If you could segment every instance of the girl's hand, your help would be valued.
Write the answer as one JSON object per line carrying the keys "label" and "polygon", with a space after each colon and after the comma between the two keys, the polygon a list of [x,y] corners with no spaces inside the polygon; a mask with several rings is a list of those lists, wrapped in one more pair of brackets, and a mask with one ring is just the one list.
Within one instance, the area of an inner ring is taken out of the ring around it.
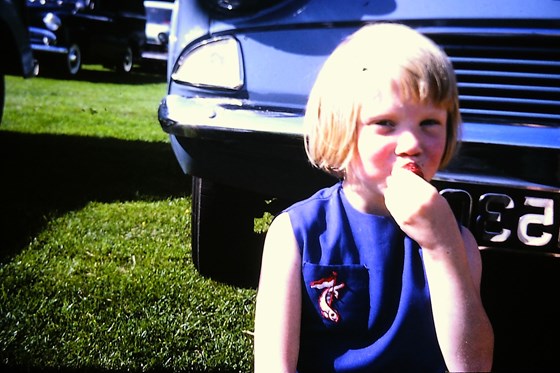
{"label": "girl's hand", "polygon": [[458,226],[451,210],[447,202],[438,192],[436,188],[412,171],[401,167],[396,167],[387,179],[387,188],[385,192],[385,205],[397,223],[406,234],[420,244],[421,247],[428,249],[447,243],[451,243],[458,238],[459,230],[449,228]]}

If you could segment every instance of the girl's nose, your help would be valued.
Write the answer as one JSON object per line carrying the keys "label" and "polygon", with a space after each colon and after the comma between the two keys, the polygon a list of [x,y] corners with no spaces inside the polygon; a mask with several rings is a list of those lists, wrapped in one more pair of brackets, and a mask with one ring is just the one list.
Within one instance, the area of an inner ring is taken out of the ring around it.
{"label": "girl's nose", "polygon": [[419,154],[420,150],[420,143],[418,137],[414,132],[410,131],[404,131],[398,135],[396,142],[396,146],[395,151],[396,155],[405,156],[413,156]]}

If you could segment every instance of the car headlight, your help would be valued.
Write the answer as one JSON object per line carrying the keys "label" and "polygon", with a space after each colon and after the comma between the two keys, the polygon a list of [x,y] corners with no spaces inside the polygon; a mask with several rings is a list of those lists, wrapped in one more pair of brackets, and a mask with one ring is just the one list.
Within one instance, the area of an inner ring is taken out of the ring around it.
{"label": "car headlight", "polygon": [[49,12],[43,18],[43,22],[48,30],[53,31],[53,32],[59,29],[61,25],[61,21],[59,17],[54,14]]}
{"label": "car headlight", "polygon": [[236,39],[230,36],[226,36],[206,41],[193,47],[183,52],[171,77],[175,81],[198,87],[207,88],[213,88],[231,90],[240,90],[243,86],[244,82],[242,57],[240,45]]}

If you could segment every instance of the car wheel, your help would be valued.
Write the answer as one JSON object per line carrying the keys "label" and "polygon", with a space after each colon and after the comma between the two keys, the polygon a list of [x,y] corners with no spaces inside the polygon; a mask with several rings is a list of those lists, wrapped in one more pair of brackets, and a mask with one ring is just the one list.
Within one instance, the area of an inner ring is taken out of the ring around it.
{"label": "car wheel", "polygon": [[80,72],[82,63],[81,52],[80,48],[77,44],[73,44],[68,48],[68,52],[65,58],[64,69],[64,73],[65,73],[71,76],[75,76]]}
{"label": "car wheel", "polygon": [[132,71],[133,63],[133,53],[131,47],[127,47],[123,52],[121,56],[120,61],[117,61],[117,63],[116,68],[117,72],[126,74],[131,72]]}
{"label": "car wheel", "polygon": [[263,209],[259,207],[264,205],[264,198],[260,198],[252,193],[234,188],[193,176],[192,187],[191,243],[192,249],[192,258],[196,268],[203,276],[234,285],[245,287],[257,287],[264,235],[254,233],[254,218],[262,213]]}
{"label": "car wheel", "polygon": [[5,98],[5,78],[3,74],[0,74],[0,125],[2,122],[3,114]]}

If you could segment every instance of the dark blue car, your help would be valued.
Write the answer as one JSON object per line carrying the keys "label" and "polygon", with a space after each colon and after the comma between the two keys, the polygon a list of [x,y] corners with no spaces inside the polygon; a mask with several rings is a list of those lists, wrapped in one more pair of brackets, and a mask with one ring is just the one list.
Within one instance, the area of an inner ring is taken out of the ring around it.
{"label": "dark blue car", "polygon": [[77,76],[84,64],[101,64],[122,73],[130,73],[135,63],[141,62],[141,53],[146,40],[145,29],[146,19],[143,0],[26,0],[30,24],[29,30],[32,48],[41,66],[41,70],[69,77]]}
{"label": "dark blue car", "polygon": [[159,108],[159,120],[164,131],[169,133],[173,149],[184,172],[192,176],[192,253],[195,266],[204,275],[236,284],[255,286],[258,277],[262,237],[254,232],[254,218],[272,213],[334,181],[309,166],[302,143],[302,119],[308,93],[324,60],[341,40],[366,23],[387,21],[409,24],[431,38],[449,54],[457,73],[463,122],[462,146],[454,162],[433,181],[449,201],[460,220],[473,231],[481,248],[484,262],[483,297],[496,332],[496,369],[560,368],[553,356],[560,346],[558,318],[560,308],[554,300],[560,279],[560,0],[486,0],[420,2],[413,0],[245,0],[177,0],[170,38],[168,72],[169,89]]}

